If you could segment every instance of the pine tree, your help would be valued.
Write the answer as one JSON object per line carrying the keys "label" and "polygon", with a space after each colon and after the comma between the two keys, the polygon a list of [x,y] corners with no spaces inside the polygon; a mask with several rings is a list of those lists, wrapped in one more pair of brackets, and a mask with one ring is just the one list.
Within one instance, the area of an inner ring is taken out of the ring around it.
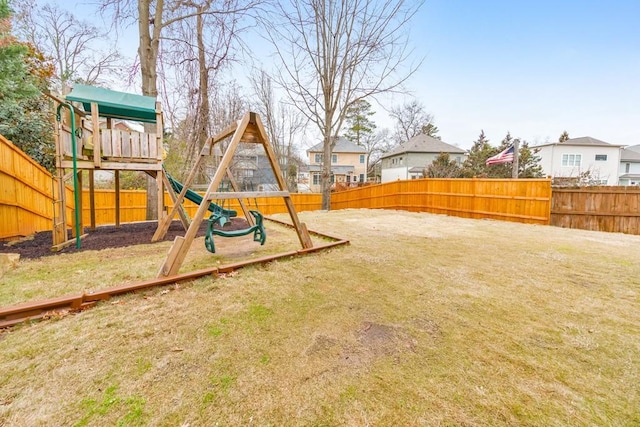
{"label": "pine tree", "polygon": [[496,153],[495,149],[489,144],[489,140],[487,139],[483,130],[482,130],[477,140],[473,144],[472,148],[470,150],[467,158],[463,164],[462,173],[463,177],[487,177],[487,171],[486,160]]}
{"label": "pine tree", "polygon": [[376,126],[374,122],[369,118],[375,114],[375,112],[371,111],[371,104],[365,100],[361,100],[354,103],[348,110],[345,118],[346,126],[344,137],[357,145],[364,146],[364,140],[371,137],[374,133]]}
{"label": "pine tree", "polygon": [[440,153],[436,159],[429,165],[427,167],[424,172],[424,176],[430,178],[456,178],[460,177],[462,173],[462,169],[455,160],[451,160],[449,153]]}
{"label": "pine tree", "polygon": [[570,139],[568,132],[566,130],[560,135],[559,140],[560,144],[561,143],[566,141]]}
{"label": "pine tree", "polygon": [[538,150],[530,148],[527,141],[522,141],[519,148],[519,166],[518,171],[519,178],[539,178],[543,176],[543,172],[542,167],[539,163],[541,159],[540,157],[536,155],[537,151]]}
{"label": "pine tree", "polygon": [[429,136],[439,140],[442,138],[438,135],[439,131],[438,127],[431,122],[422,127],[421,132],[421,133]]}

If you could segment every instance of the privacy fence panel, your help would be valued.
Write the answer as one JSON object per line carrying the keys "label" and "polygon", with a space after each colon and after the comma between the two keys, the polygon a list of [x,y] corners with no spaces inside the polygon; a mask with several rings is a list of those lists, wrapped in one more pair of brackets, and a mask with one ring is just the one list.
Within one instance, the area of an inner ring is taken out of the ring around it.
{"label": "privacy fence panel", "polygon": [[570,228],[575,228],[598,231],[617,232],[640,235],[640,187],[617,187],[601,186],[599,187],[564,188],[554,188],[553,192],[551,216],[551,225]]}
{"label": "privacy fence panel", "polygon": [[426,212],[471,218],[485,218],[526,223],[549,224],[551,200],[551,182],[547,179],[419,179],[393,182],[363,187],[332,194],[332,209],[355,208],[373,208],[394,209],[421,212]]}
{"label": "privacy fence panel", "polygon": [[8,239],[32,234],[39,231],[52,229],[53,203],[53,179],[50,173],[33,160],[7,139],[0,135],[0,239]]}
{"label": "privacy fence panel", "polygon": [[[143,221],[146,219],[146,192],[142,190],[120,190],[120,223]],[[115,223],[115,190],[97,189],[94,193],[94,201],[96,225],[106,225]],[[249,209],[257,209],[262,213],[266,215],[278,213],[287,213],[286,206],[282,197],[276,198],[253,198],[244,200],[246,205]],[[317,210],[321,208],[321,194],[291,194],[292,200],[298,212],[308,210]],[[83,220],[85,225],[90,223],[89,190],[83,190]],[[236,210],[242,216],[240,206],[237,200],[213,200],[223,208]],[[193,217],[198,209],[198,205],[185,199],[184,206],[188,216]],[[172,208],[173,204],[168,194],[165,193],[165,203],[168,211]]]}

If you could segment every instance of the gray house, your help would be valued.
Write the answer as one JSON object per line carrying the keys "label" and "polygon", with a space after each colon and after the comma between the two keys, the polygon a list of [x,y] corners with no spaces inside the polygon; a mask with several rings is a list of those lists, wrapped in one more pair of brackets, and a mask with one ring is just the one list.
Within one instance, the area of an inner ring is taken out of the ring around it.
{"label": "gray house", "polygon": [[620,158],[619,185],[627,186],[628,185],[640,185],[640,145],[634,145],[622,149]]}
{"label": "gray house", "polygon": [[415,136],[381,157],[381,182],[422,178],[424,169],[430,164],[442,153],[448,153],[451,159],[456,161],[460,166],[467,157],[466,151],[458,147],[445,143],[440,140],[424,134],[420,134]]}

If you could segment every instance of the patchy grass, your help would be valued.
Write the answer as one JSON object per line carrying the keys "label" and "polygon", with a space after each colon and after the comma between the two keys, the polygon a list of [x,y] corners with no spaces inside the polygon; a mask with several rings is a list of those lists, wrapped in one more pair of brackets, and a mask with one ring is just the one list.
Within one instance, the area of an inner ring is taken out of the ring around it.
{"label": "patchy grass", "polygon": [[[208,277],[185,285],[116,298],[83,313],[17,327],[0,335],[0,425],[506,425],[640,425],[640,249],[640,237],[394,211],[347,210],[300,214],[310,228],[351,239],[351,245],[310,256],[251,267],[220,279]],[[80,269],[109,277],[138,274],[127,261],[110,263],[112,258],[140,260],[141,271],[155,272],[166,251],[148,261],[142,253],[131,256],[122,248],[103,260],[78,259],[82,254],[47,259],[50,268]],[[51,278],[43,275],[23,288],[69,285],[90,287],[96,277],[51,272]],[[9,275],[14,278],[33,267],[26,262]],[[200,265],[195,252],[190,266]]]}
{"label": "patchy grass", "polygon": [[[0,280],[0,307],[28,301],[44,299],[78,293],[86,293],[127,283],[133,283],[155,278],[172,242],[160,242],[155,244],[139,245],[123,248],[112,248],[95,251],[89,251],[21,261],[19,269],[8,271]],[[216,237],[216,254],[208,253],[204,245],[204,238],[195,239],[180,272],[191,271],[297,249],[300,249],[295,232],[285,227],[269,222],[266,225],[268,237],[264,247],[252,240],[252,235],[235,238]]]}

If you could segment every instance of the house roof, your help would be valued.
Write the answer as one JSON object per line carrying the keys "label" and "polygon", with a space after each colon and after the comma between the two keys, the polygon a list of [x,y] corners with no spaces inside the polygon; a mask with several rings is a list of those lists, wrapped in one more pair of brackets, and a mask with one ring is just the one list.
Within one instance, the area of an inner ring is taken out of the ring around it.
{"label": "house roof", "polygon": [[619,144],[611,144],[588,136],[584,137],[572,138],[562,142],[555,142],[538,145],[535,147],[555,146],[553,145],[564,146],[585,146],[618,147],[623,146]]}
{"label": "house roof", "polygon": [[640,144],[636,144],[638,145],[629,146],[625,147],[626,150],[630,150],[638,152],[640,152]]}
{"label": "house roof", "polygon": [[640,145],[637,146],[627,147],[622,150],[621,153],[621,161],[634,162],[640,162]]}
{"label": "house roof", "polygon": [[619,178],[634,179],[640,179],[640,174],[623,174],[625,175],[620,175]]}
{"label": "house roof", "polygon": [[[337,141],[335,146],[332,151],[332,153],[366,153],[366,149],[346,139],[347,138],[340,137]],[[323,153],[323,142],[320,142],[306,151],[310,153],[312,152],[316,152]]]}
{"label": "house roof", "polygon": [[465,150],[455,146],[446,143],[440,140],[424,134],[420,134],[415,136],[384,155],[381,158],[389,157],[404,153],[455,153],[464,154]]}
{"label": "house roof", "polygon": [[103,88],[95,87],[86,85],[76,84],[71,92],[65,98],[69,101],[81,102],[87,112],[91,111],[91,102],[97,103],[100,116],[132,120],[155,123],[156,119],[156,103],[155,98],[151,97],[115,91]]}

